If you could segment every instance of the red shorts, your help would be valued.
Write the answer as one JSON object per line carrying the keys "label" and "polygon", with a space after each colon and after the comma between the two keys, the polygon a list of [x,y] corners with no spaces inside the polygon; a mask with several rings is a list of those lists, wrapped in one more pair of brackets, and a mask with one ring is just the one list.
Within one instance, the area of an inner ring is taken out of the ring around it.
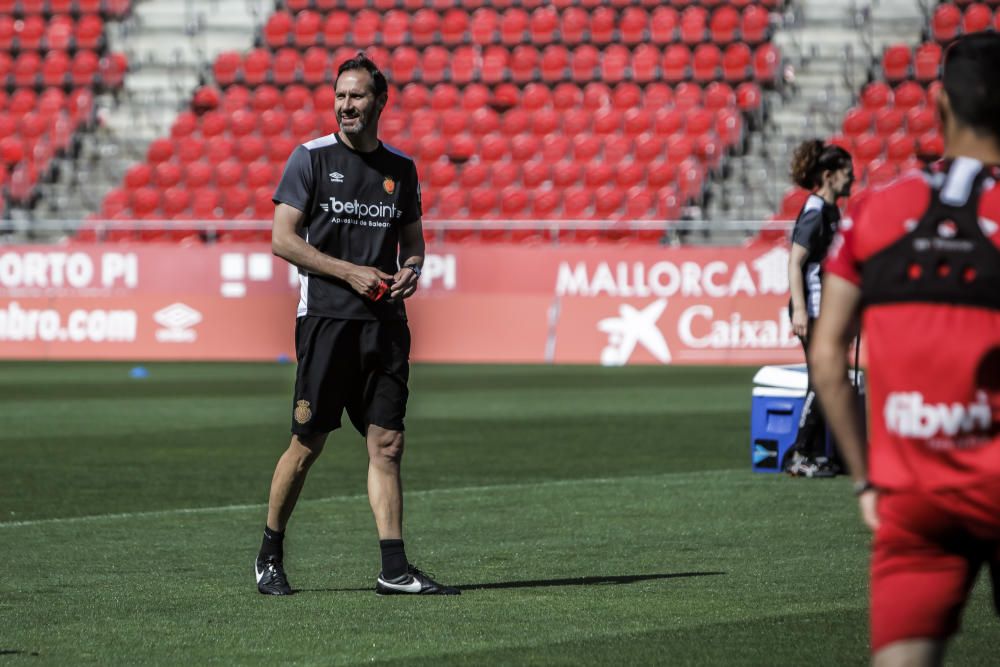
{"label": "red shorts", "polygon": [[933,492],[882,492],[877,506],[881,524],[875,535],[874,550],[871,566],[871,624],[873,653],[893,642],[913,638],[946,639],[958,630],[961,612],[981,566],[990,565],[995,606],[1000,611],[1000,480],[993,483],[968,489]]}

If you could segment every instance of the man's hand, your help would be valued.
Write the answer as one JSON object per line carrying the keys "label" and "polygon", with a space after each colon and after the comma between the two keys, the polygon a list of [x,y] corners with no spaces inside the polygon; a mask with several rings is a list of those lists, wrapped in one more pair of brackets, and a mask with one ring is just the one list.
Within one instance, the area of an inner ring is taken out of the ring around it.
{"label": "man's hand", "polygon": [[413,295],[417,289],[418,283],[418,279],[415,271],[406,267],[402,267],[393,277],[392,290],[388,293],[391,299],[401,298],[406,299]]}
{"label": "man's hand", "polygon": [[806,337],[808,330],[808,314],[806,310],[795,308],[792,313],[791,321],[793,333],[799,337]]}
{"label": "man's hand", "polygon": [[370,297],[377,293],[380,282],[390,280],[394,277],[373,267],[359,266],[355,266],[347,272],[346,280],[351,287],[360,295]]}
{"label": "man's hand", "polygon": [[878,529],[880,522],[877,511],[878,492],[874,489],[870,489],[859,495],[859,505],[862,518],[865,524],[873,531]]}

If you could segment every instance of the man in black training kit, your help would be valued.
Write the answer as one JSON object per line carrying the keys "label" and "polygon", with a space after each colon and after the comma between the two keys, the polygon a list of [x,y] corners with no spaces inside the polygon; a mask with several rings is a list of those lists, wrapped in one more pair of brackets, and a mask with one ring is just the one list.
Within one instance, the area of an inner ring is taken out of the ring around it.
{"label": "man in black training kit", "polygon": [[459,590],[435,582],[407,561],[402,540],[402,495],[400,467],[404,444],[404,418],[408,392],[410,338],[403,301],[415,292],[424,256],[419,185],[414,160],[377,140],[378,121],[387,101],[387,81],[374,63],[362,53],[340,66],[335,84],[335,109],[340,131],[298,146],[290,157],[274,197],[273,252],[299,268],[301,288],[296,327],[297,373],[290,445],[278,462],[272,479],[264,539],[254,567],[258,590],[262,594],[285,595],[293,593],[282,566],[284,533],[308,471],[321,452],[329,432],[340,427],[343,409],[366,441],[369,456],[368,493],[378,532],[382,563],[375,590],[379,594],[459,594]]}

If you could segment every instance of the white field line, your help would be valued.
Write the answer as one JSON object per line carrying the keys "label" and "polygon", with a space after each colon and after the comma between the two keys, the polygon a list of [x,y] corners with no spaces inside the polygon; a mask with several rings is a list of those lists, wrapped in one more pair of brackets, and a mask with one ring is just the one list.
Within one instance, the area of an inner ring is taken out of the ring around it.
{"label": "white field line", "polygon": [[[713,470],[620,477],[588,478],[474,486],[418,490],[405,492],[406,497],[501,491],[543,487],[603,484],[661,479],[672,484],[685,484],[687,477],[724,476],[737,470]],[[267,508],[267,503],[257,503],[207,507],[187,508],[80,516],[19,521],[0,522],[0,529],[128,519],[205,514],[251,510],[259,511]],[[367,494],[356,494],[301,500],[299,506],[341,501],[367,500]]]}

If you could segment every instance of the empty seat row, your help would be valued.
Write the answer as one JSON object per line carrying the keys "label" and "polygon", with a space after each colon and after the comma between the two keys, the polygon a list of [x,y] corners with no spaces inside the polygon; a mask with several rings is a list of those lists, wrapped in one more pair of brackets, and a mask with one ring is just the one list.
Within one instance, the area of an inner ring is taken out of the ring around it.
{"label": "empty seat row", "polygon": [[422,9],[432,9],[441,12],[451,9],[460,8],[470,12],[487,7],[497,10],[503,10],[518,7],[529,10],[550,6],[558,10],[564,10],[577,7],[589,10],[607,7],[618,9],[634,7],[656,8],[665,4],[680,8],[697,5],[709,8],[728,5],[741,8],[753,4],[758,4],[773,10],[783,7],[783,0],[670,0],[666,3],[662,0],[284,0],[281,4],[286,9],[293,12],[308,10],[323,12],[338,10],[358,11],[370,9],[384,12],[399,9],[413,13]]}
{"label": "empty seat row", "polygon": [[[407,46],[392,50],[374,49],[367,54],[395,85],[421,81],[429,86],[445,82],[458,84],[544,81],[550,83],[604,81],[611,83],[628,80],[640,83],[662,81],[677,83],[692,79],[700,83],[722,80],[735,84],[749,80],[769,84],[776,80],[781,62],[780,50],[772,44],[764,44],[754,49],[744,43],[734,43],[723,49],[711,44],[703,44],[691,49],[683,45],[673,45],[661,50],[654,46],[642,45],[632,50],[617,44],[601,50],[588,44],[571,50],[557,44],[540,50],[533,46],[519,46],[510,51],[504,47],[462,47],[453,52],[440,47],[429,47],[421,51]],[[331,56],[324,48],[314,47],[304,54],[288,47],[273,54],[265,49],[256,49],[244,55],[233,51],[220,54],[212,67],[216,81],[222,88],[239,83],[253,87],[267,83],[282,86],[297,83],[313,86],[330,84],[339,64],[357,55],[352,48],[339,49]]]}
{"label": "empty seat row", "polygon": [[0,15],[18,18],[29,18],[40,15],[46,17],[52,17],[62,15],[80,16],[85,15],[101,15],[107,18],[120,19],[126,16],[132,8],[132,0],[0,0]]}
{"label": "empty seat row", "polygon": [[933,108],[925,106],[913,106],[908,109],[892,106],[886,106],[874,111],[863,108],[853,108],[846,112],[842,126],[842,130],[845,135],[855,137],[872,131],[881,136],[885,137],[902,130],[914,135],[920,135],[935,128],[937,124],[936,112]]}
{"label": "empty seat row", "polygon": [[454,9],[441,13],[426,8],[411,14],[405,11],[333,11],[326,15],[307,10],[296,13],[279,11],[271,15],[263,29],[263,43],[274,50],[292,46],[303,49],[318,45],[334,48],[346,45],[364,48],[379,45],[388,48],[410,45],[424,47],[438,44],[452,47],[466,44],[485,45],[500,44],[510,47],[521,44],[574,46],[585,43],[598,45],[623,44],[632,46],[645,43],[662,44],[681,42],[690,45],[706,42],[725,44],[740,40],[759,45],[769,38],[770,19],[768,10],[754,4],[741,10],[725,4],[712,11],[700,6],[691,6],[680,12],[673,7],[663,6],[651,10],[630,6],[619,12],[605,6],[591,11],[575,7],[560,11],[547,5],[531,12],[515,7],[502,12],[482,7],[471,14],[464,10]]}
{"label": "empty seat row", "polygon": [[942,44],[949,43],[962,34],[968,34],[992,29],[1000,32],[1000,12],[987,4],[976,2],[968,5],[963,9],[953,4],[941,4],[936,7],[932,15],[930,28],[933,39]]}
{"label": "empty seat row", "polygon": [[22,20],[15,20],[12,16],[0,14],[0,51],[19,51],[23,50],[46,51],[52,50],[73,51],[77,49],[100,50],[104,45],[104,21],[98,14],[88,14],[76,21],[69,16],[58,16],[48,20],[39,15],[34,15]]}
{"label": "empty seat row", "polygon": [[68,88],[73,87],[87,87],[97,84],[104,89],[115,89],[121,85],[128,67],[127,58],[121,53],[112,53],[101,57],[94,51],[82,50],[76,52],[72,57],[63,51],[49,51],[44,57],[32,51],[23,52],[15,58],[0,51],[0,84],[9,88],[18,87],[42,89],[48,87]]}

